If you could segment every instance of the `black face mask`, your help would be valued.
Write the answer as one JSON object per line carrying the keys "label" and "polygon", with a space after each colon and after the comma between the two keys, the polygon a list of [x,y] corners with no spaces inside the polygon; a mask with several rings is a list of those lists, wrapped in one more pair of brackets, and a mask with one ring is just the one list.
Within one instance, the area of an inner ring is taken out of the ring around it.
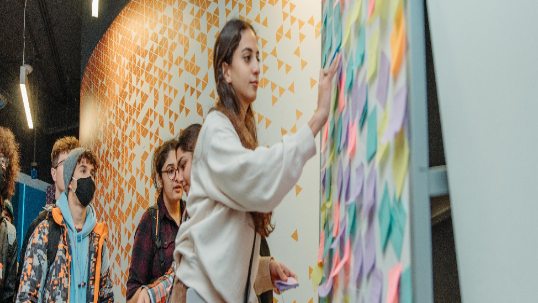
{"label": "black face mask", "polygon": [[76,191],[74,191],[81,204],[83,207],[87,207],[90,203],[93,198],[96,189],[95,184],[91,177],[76,179],[73,176],[72,180],[73,178],[77,183],[77,187]]}

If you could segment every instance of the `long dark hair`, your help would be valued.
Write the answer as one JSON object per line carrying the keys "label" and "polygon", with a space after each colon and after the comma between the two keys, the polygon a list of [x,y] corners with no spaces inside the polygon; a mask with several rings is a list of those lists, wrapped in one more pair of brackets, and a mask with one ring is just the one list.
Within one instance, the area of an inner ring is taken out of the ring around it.
{"label": "long dark hair", "polygon": [[[228,117],[238,135],[243,146],[248,149],[254,150],[258,145],[255,120],[251,105],[248,106],[244,121],[240,121],[240,116],[241,107],[240,102],[231,84],[226,81],[223,72],[223,64],[232,65],[233,55],[242,39],[242,33],[246,30],[251,30],[256,35],[254,28],[247,22],[238,19],[234,19],[227,22],[217,37],[214,48],[213,59],[215,81],[219,98],[214,109],[222,113]],[[251,212],[255,227],[256,232],[266,237],[273,231],[274,227],[271,223],[272,212],[266,213]]]}
{"label": "long dark hair", "polygon": [[194,152],[194,148],[195,148],[198,136],[199,133],[202,126],[203,125],[201,125],[197,123],[191,125],[181,132],[177,140],[176,150],[180,147],[182,151],[187,152]]}
{"label": "long dark hair", "polygon": [[16,141],[13,133],[9,128],[0,127],[0,151],[8,160],[8,165],[6,166],[6,170],[4,170],[4,183],[0,192],[0,206],[3,206],[0,210],[3,209],[4,202],[2,201],[5,199],[11,199],[11,198],[15,191],[15,181],[18,177],[20,171],[19,154],[19,145]]}

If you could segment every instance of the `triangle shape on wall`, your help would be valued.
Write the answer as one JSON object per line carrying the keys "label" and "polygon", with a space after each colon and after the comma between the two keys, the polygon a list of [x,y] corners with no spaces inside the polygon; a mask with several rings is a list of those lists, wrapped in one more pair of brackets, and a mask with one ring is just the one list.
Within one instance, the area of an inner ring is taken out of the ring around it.
{"label": "triangle shape on wall", "polygon": [[266,130],[272,122],[272,121],[266,118],[265,117],[266,125]]}
{"label": "triangle shape on wall", "polygon": [[310,78],[310,83],[312,89],[316,84],[317,82],[314,78]]}
{"label": "triangle shape on wall", "polygon": [[307,64],[307,62],[306,61],[301,59],[301,63],[302,69],[303,71],[304,69]]}
{"label": "triangle shape on wall", "polygon": [[278,100],[279,99],[275,96],[272,96],[272,103],[273,107],[275,104]]}
{"label": "triangle shape on wall", "polygon": [[295,231],[292,235],[291,237],[297,242],[298,242],[298,233],[296,229]]}
{"label": "triangle shape on wall", "polygon": [[293,94],[294,92],[294,82],[291,82],[293,83],[289,86],[288,90],[292,92]]}

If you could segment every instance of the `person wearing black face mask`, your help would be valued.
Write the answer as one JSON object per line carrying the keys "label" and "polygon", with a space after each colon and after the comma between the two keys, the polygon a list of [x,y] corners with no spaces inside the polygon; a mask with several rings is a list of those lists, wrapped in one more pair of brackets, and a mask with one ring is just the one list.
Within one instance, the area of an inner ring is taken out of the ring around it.
{"label": "person wearing black face mask", "polygon": [[[17,302],[37,301],[38,298],[46,302],[68,302],[87,302],[97,298],[97,302],[114,302],[109,265],[109,257],[106,239],[108,229],[106,224],[97,222],[95,211],[91,203],[94,198],[96,189],[95,178],[98,167],[97,157],[90,150],[83,148],[76,148],[71,151],[65,161],[63,174],[65,185],[65,189],[56,203],[57,207],[51,210],[54,222],[49,223],[47,219],[37,226],[26,252]],[[43,240],[48,233],[50,224],[59,224],[62,235],[59,240],[64,244],[59,246],[54,260],[49,269],[45,258],[47,254],[45,244]],[[45,284],[40,291],[39,284],[45,278]],[[65,272],[69,275],[70,279],[65,279]]]}

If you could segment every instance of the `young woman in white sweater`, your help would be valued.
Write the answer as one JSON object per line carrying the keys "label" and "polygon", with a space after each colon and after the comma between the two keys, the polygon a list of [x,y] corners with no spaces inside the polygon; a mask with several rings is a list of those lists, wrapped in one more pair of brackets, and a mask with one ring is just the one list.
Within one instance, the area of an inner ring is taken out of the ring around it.
{"label": "young woman in white sweater", "polygon": [[[320,72],[318,87],[318,108],[310,121],[295,134],[284,136],[281,142],[269,148],[258,146],[254,117],[251,107],[256,98],[260,70],[257,37],[251,24],[240,20],[230,20],[224,27],[217,38],[214,49],[214,71],[219,99],[214,110],[209,113],[200,132],[193,157],[190,190],[187,202],[187,213],[191,218],[181,225],[176,238],[174,258],[179,264],[176,270],[176,280],[173,287],[171,302],[187,302],[195,297],[207,302],[258,302],[253,286],[258,268],[260,235],[267,236],[272,231],[271,212],[298,181],[305,163],[316,153],[314,137],[326,122],[329,114],[332,80],[340,61],[338,54],[330,68]],[[273,281],[281,278],[275,274]]]}

